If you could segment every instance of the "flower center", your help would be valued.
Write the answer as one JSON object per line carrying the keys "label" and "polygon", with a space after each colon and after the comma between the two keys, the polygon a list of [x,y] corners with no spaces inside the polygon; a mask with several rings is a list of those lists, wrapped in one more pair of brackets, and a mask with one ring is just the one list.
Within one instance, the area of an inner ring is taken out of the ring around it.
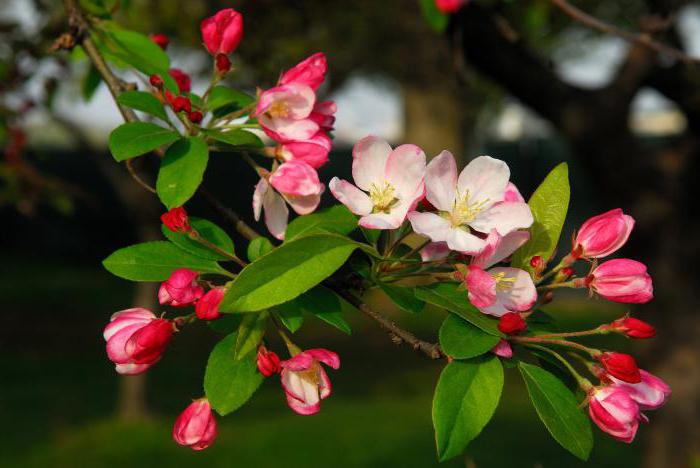
{"label": "flower center", "polygon": [[277,100],[272,103],[267,112],[268,115],[273,118],[284,118],[288,117],[289,113],[289,105],[286,101],[282,100]]}
{"label": "flower center", "polygon": [[477,202],[470,200],[470,194],[468,189],[463,196],[458,193],[453,208],[448,217],[453,227],[459,227],[470,223],[475,220],[478,215],[485,207],[489,200],[488,198]]}
{"label": "flower center", "polygon": [[492,273],[491,275],[495,281],[497,290],[502,291],[507,291],[512,288],[516,278],[510,277],[506,277],[506,272],[500,272],[496,273]]}
{"label": "flower center", "polygon": [[378,212],[389,213],[392,207],[399,201],[395,194],[395,190],[392,185],[385,181],[380,185],[373,183],[370,188],[369,196],[373,204],[374,208],[373,212],[376,213]]}

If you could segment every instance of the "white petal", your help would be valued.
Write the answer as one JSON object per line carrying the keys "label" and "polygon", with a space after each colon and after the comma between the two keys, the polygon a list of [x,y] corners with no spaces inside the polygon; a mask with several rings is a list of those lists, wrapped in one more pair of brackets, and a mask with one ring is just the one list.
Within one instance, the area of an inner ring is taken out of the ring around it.
{"label": "white petal", "polygon": [[426,166],[426,156],[422,149],[417,146],[409,144],[405,144],[396,148],[392,151],[387,159],[384,177],[396,190],[397,194],[400,198],[412,197],[419,187],[423,185],[424,181]]}
{"label": "white petal", "polygon": [[288,220],[289,211],[283,197],[270,188],[265,195],[263,203],[265,222],[268,229],[273,236],[279,240],[283,240]]}
{"label": "white petal", "polygon": [[529,228],[533,222],[532,212],[526,203],[512,202],[502,202],[494,205],[488,209],[478,214],[475,220],[468,224],[479,232],[489,232],[493,229],[496,229],[500,235],[504,236],[514,230],[524,228]]}
{"label": "white petal", "polygon": [[500,273],[504,273],[504,278],[512,281],[502,284],[510,287],[497,287],[497,303],[481,311],[493,315],[500,316],[508,312],[520,312],[528,310],[532,307],[537,299],[537,295],[536,288],[529,274],[523,270],[505,267],[501,268],[496,267],[489,270],[490,274],[495,275]]}
{"label": "white petal", "polygon": [[266,179],[263,178],[262,177],[256,185],[253,196],[252,207],[253,205],[254,219],[259,222],[263,203],[264,196],[269,188],[269,184]]}
{"label": "white petal", "polygon": [[369,197],[355,186],[344,180],[334,177],[329,184],[330,189],[335,198],[347,207],[352,213],[359,215],[366,215],[371,213],[373,205]]}
{"label": "white petal", "polygon": [[487,206],[502,200],[510,177],[510,171],[505,162],[486,156],[480,156],[470,162],[462,171],[458,179],[458,189],[461,196],[464,196],[468,190],[470,203],[488,201]]}
{"label": "white petal", "polygon": [[426,185],[426,197],[431,204],[441,211],[451,211],[455,200],[455,191],[457,183],[457,166],[453,155],[448,151],[443,151],[427,164],[425,181]]}
{"label": "white petal", "polygon": [[357,142],[353,148],[353,158],[352,171],[355,184],[361,189],[369,192],[372,183],[380,183],[384,181],[384,177],[387,160],[392,150],[390,145],[384,141],[374,136],[368,136]]}
{"label": "white petal", "polygon": [[413,230],[417,233],[429,237],[434,242],[443,242],[447,240],[447,237],[450,230],[450,225],[449,221],[434,213],[423,213],[414,211],[408,214],[408,218],[411,223]]}
{"label": "white petal", "polygon": [[476,257],[472,260],[472,264],[475,264],[485,269],[504,260],[512,255],[520,247],[529,240],[530,236],[529,232],[525,231],[513,231],[504,236],[502,236],[493,228],[486,240],[486,248]]}
{"label": "white petal", "polygon": [[467,254],[476,254],[482,250],[486,244],[484,240],[460,228],[450,228],[446,240],[449,247],[453,250]]}

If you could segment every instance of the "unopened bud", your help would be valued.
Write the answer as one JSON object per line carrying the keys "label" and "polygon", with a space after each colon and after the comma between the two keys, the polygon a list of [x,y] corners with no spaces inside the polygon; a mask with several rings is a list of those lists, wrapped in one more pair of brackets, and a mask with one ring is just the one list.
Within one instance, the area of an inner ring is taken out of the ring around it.
{"label": "unopened bud", "polygon": [[527,325],[525,321],[520,314],[512,312],[503,315],[500,319],[498,324],[498,328],[502,333],[509,334],[517,334],[522,332],[527,329]]}
{"label": "unopened bud", "polygon": [[187,213],[184,207],[176,207],[161,215],[161,221],[168,229],[174,232],[189,232],[192,230]]}
{"label": "unopened bud", "polygon": [[264,346],[260,346],[257,355],[257,365],[258,369],[263,376],[269,377],[281,371],[280,359],[276,353],[267,350]]}
{"label": "unopened bud", "polygon": [[193,123],[197,124],[201,122],[203,118],[203,116],[202,112],[198,111],[191,111],[193,112],[189,112],[188,117],[189,120]]}
{"label": "unopened bud", "polygon": [[538,274],[542,272],[546,266],[545,262],[541,256],[533,256],[530,260],[530,264],[531,266]]}
{"label": "unopened bud", "polygon": [[554,280],[555,283],[563,282],[567,280],[574,274],[574,270],[570,267],[564,267],[558,272],[557,273]]}
{"label": "unopened bud", "polygon": [[221,75],[225,75],[229,72],[231,68],[231,64],[230,60],[227,55],[223,54],[217,54],[215,58],[215,65],[217,73]]}
{"label": "unopened bud", "polygon": [[629,316],[625,316],[612,322],[607,328],[611,330],[625,335],[631,338],[642,339],[651,338],[655,336],[655,330],[653,326],[641,320]]}
{"label": "unopened bud", "polygon": [[172,105],[173,109],[176,113],[183,111],[189,114],[191,111],[191,101],[187,97],[183,96],[177,96],[174,100]]}
{"label": "unopened bud", "polygon": [[627,354],[614,352],[605,352],[596,357],[603,366],[607,373],[620,380],[630,383],[637,383],[641,382],[641,376],[635,360],[632,356]]}
{"label": "unopened bud", "polygon": [[169,39],[166,35],[162,34],[152,34],[148,37],[162,49],[165,50],[167,47],[169,43]]}
{"label": "unopened bud", "polygon": [[156,88],[162,88],[164,83],[163,82],[162,78],[159,76],[154,74],[150,76],[149,81],[152,86]]}

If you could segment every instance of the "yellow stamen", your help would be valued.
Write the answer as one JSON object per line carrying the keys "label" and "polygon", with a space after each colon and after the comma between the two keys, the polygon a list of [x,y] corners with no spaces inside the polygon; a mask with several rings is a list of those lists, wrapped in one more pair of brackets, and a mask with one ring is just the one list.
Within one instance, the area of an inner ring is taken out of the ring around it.
{"label": "yellow stamen", "polygon": [[388,213],[394,205],[398,202],[398,198],[395,197],[395,190],[392,185],[385,181],[381,186],[374,183],[371,186],[369,195],[374,207],[374,212],[381,212]]}
{"label": "yellow stamen", "polygon": [[496,283],[496,288],[500,291],[507,291],[512,288],[517,278],[511,277],[506,277],[506,272],[499,272],[497,273],[493,273],[491,274],[494,279]]}
{"label": "yellow stamen", "polygon": [[449,215],[448,219],[450,220],[453,227],[459,227],[468,224],[473,221],[489,202],[489,198],[475,202],[470,200],[470,194],[468,189],[463,196],[457,195],[452,212]]}
{"label": "yellow stamen", "polygon": [[284,118],[288,117],[289,113],[289,106],[287,102],[283,100],[277,100],[272,103],[267,112],[268,115],[273,118]]}

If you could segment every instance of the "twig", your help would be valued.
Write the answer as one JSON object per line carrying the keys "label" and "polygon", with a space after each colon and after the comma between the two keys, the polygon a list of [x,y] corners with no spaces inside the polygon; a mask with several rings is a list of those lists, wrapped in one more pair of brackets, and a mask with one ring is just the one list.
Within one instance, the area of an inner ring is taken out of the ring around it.
{"label": "twig", "polygon": [[207,190],[201,187],[200,187],[198,191],[207,201],[212,207],[216,211],[224,218],[227,219],[242,236],[249,240],[262,236],[240,218],[241,217],[235,212],[221,203],[216,197]]}
{"label": "twig", "polygon": [[567,15],[578,22],[588,27],[604,33],[614,35],[633,43],[639,44],[657,52],[668,55],[687,64],[696,64],[700,63],[700,59],[690,56],[678,49],[654,40],[649,33],[637,33],[631,32],[605,22],[583,11],[572,5],[565,0],[549,0],[556,6]]}

